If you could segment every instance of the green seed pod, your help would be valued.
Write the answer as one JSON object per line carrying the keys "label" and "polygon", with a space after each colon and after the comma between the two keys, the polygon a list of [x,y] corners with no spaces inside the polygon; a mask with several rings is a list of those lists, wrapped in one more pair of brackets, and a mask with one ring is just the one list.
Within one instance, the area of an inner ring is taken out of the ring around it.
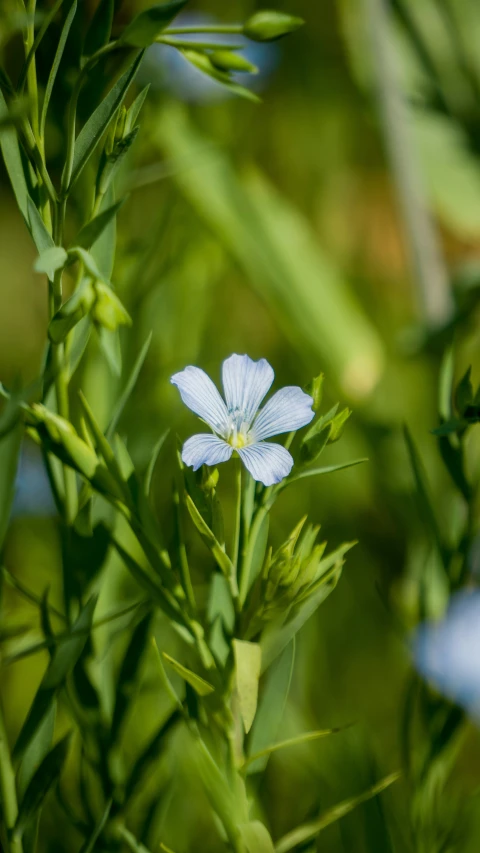
{"label": "green seed pod", "polygon": [[293,32],[302,26],[304,23],[303,19],[286,14],[271,10],[264,10],[256,13],[249,18],[244,25],[243,32],[245,36],[251,40],[259,42],[270,41],[276,40]]}
{"label": "green seed pod", "polygon": [[120,325],[131,325],[131,318],[121,302],[110,287],[103,283],[97,281],[95,285],[96,299],[92,312],[92,317],[95,323],[106,328],[111,331],[115,331]]}
{"label": "green seed pod", "polygon": [[258,73],[258,68],[247,60],[244,56],[234,51],[226,50],[218,50],[209,55],[210,61],[215,67],[221,71],[230,72],[228,71],[251,73]]}
{"label": "green seed pod", "polygon": [[336,415],[331,424],[328,437],[328,444],[333,443],[340,439],[343,433],[347,421],[352,413],[350,409],[346,408]]}

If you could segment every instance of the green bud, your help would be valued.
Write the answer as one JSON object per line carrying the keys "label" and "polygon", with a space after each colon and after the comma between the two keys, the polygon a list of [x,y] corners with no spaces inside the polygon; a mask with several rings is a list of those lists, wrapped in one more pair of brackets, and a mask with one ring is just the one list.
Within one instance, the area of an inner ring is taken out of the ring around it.
{"label": "green bud", "polygon": [[244,25],[243,32],[245,36],[251,40],[259,42],[270,41],[276,40],[293,32],[302,26],[304,23],[303,19],[279,12],[271,10],[264,10],[256,13],[249,18]]}
{"label": "green bud", "polygon": [[215,67],[221,71],[227,72],[231,71],[235,72],[258,73],[258,68],[247,60],[244,56],[234,51],[226,50],[218,50],[209,55],[210,61]]}
{"label": "green bud", "polygon": [[62,306],[52,319],[49,325],[48,332],[50,340],[54,343],[59,343],[66,339],[67,335],[82,318],[88,314],[95,300],[95,292],[92,281],[89,278],[84,280],[73,294]]}
{"label": "green bud", "polygon": [[304,390],[312,397],[313,401],[312,407],[314,412],[318,412],[322,403],[323,395],[323,390],[324,374],[322,373],[315,377],[307,385]]}
{"label": "green bud", "polygon": [[120,325],[131,325],[131,318],[121,302],[113,291],[108,285],[97,281],[95,285],[96,299],[92,312],[92,317],[95,323],[111,331],[115,331]]}
{"label": "green bud", "polygon": [[463,415],[468,407],[472,406],[474,401],[474,396],[471,378],[471,366],[470,366],[458,384],[455,391],[455,405],[458,412]]}
{"label": "green bud", "polygon": [[328,436],[328,443],[333,443],[340,439],[343,433],[347,421],[353,412],[347,408],[346,408],[336,415],[331,424]]}
{"label": "green bud", "polygon": [[123,139],[127,117],[127,108],[123,104],[118,113],[115,128],[115,142],[117,142],[122,139]]}

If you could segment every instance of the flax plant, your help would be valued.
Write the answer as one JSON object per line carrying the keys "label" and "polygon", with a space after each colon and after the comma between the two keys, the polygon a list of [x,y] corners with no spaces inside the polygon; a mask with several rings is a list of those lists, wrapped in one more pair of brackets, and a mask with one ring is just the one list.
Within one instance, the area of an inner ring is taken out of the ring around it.
{"label": "flax plant", "polygon": [[[152,503],[152,479],[159,455],[175,445],[163,435],[152,450],[147,471],[136,470],[117,426],[148,353],[148,339],[123,387],[104,431],[86,395],[72,391],[72,380],[95,336],[113,373],[121,374],[120,328],[133,323],[113,286],[116,217],[124,200],[115,198],[116,177],[136,137],[147,90],[133,91],[145,50],[154,43],[178,50],[187,61],[240,96],[256,99],[235,75],[255,70],[242,56],[234,36],[265,42],[291,33],[303,23],[297,18],[272,11],[259,11],[242,24],[175,26],[175,19],[187,0],[172,0],[139,13],[112,37],[114,2],[101,0],[92,19],[87,22],[83,3],[58,1],[37,10],[35,0],[18,4],[25,52],[21,68],[10,75],[6,64],[0,71],[0,145],[16,201],[37,250],[35,271],[48,279],[49,325],[41,375],[29,388],[0,388],[3,403],[0,425],[3,441],[23,433],[40,448],[61,524],[64,608],[51,605],[47,589],[40,599],[4,566],[1,579],[38,608],[43,642],[6,658],[6,664],[45,650],[49,661],[14,744],[0,715],[0,833],[5,853],[26,853],[45,848],[40,817],[56,803],[82,851],[147,850],[148,832],[139,833],[132,801],[144,791],[151,767],[158,765],[181,733],[182,749],[211,806],[219,845],[237,853],[293,850],[315,838],[325,826],[395,780],[395,775],[275,842],[257,808],[251,780],[263,772],[273,751],[333,734],[333,730],[304,733],[292,741],[277,742],[280,706],[286,702],[294,656],[295,636],[338,583],[350,542],[328,552],[316,525],[295,518],[284,544],[269,543],[269,518],[281,493],[295,482],[363,462],[359,460],[322,468],[317,463],[326,446],[340,438],[349,410],[320,412],[322,376],[305,387],[280,390],[256,413],[275,376],[269,364],[234,355],[224,363],[225,404],[205,373],[191,366],[172,377],[186,402],[214,431],[188,439],[178,454],[178,474],[171,498],[173,530],[166,530]],[[139,693],[144,659],[151,658],[163,703],[151,740],[134,755],[124,744],[125,725]],[[50,101],[66,51],[75,48],[78,59],[75,75],[69,82],[60,170],[50,162],[47,135]],[[100,619],[95,616],[98,590],[107,570],[107,553],[115,553],[138,587],[136,600]],[[114,697],[108,705],[99,673],[97,631],[106,624],[121,624],[125,645],[115,678]],[[236,493],[232,540],[225,540],[218,464],[234,457]],[[46,81],[37,74],[37,54],[51,28],[60,26]],[[210,570],[200,583],[189,542],[193,531],[209,550]],[[103,543],[91,558],[88,578],[79,587],[73,569],[87,542]],[[14,465],[4,496],[0,529],[5,538],[14,478]],[[162,647],[160,626],[168,625],[176,639],[179,659]],[[220,49],[207,37],[219,33],[232,35],[232,43]],[[80,804],[71,792],[71,777],[80,779]],[[287,433],[284,444],[268,442],[270,436]],[[157,832],[154,849],[169,849]],[[158,793],[150,805],[155,810],[162,796]],[[188,39],[201,33],[206,41]]]}

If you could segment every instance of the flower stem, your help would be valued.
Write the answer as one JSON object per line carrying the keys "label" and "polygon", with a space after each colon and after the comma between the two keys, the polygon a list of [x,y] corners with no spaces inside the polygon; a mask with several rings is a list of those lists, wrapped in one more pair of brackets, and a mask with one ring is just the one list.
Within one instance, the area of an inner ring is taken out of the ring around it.
{"label": "flower stem", "polygon": [[243,34],[243,25],[239,24],[240,25],[212,25],[177,27],[173,27],[164,31],[164,35],[167,36],[179,34],[213,33],[226,34]]}
{"label": "flower stem", "polygon": [[240,546],[242,514],[242,466],[240,458],[234,460],[235,468],[235,510],[234,531],[232,555],[232,562],[235,569],[236,576],[238,577],[238,566]]}

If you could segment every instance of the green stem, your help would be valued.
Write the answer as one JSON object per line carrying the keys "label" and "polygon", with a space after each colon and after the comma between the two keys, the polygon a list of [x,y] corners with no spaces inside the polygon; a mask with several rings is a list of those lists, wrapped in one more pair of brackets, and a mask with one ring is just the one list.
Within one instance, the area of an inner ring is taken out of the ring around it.
{"label": "green stem", "polygon": [[195,51],[212,50],[232,50],[234,51],[243,49],[241,45],[230,43],[224,43],[204,41],[201,42],[178,38],[169,38],[165,36],[158,36],[155,41],[158,44],[163,44],[180,49],[190,49]]}
{"label": "green stem", "polygon": [[164,31],[165,36],[175,35],[203,33],[235,34],[243,34],[243,25],[239,25],[211,25],[197,26],[175,27],[170,28]]}
{"label": "green stem", "polygon": [[240,606],[244,606],[248,591],[251,566],[257,540],[261,527],[268,512],[268,505],[262,502],[255,515],[251,527],[250,532],[241,564],[240,568],[239,587],[239,594]]}
{"label": "green stem", "polygon": [[242,461],[238,458],[234,460],[235,468],[235,489],[236,493],[235,498],[235,511],[234,530],[232,554],[232,562],[238,579],[238,566],[240,546],[242,519]]}
{"label": "green stem", "polygon": [[15,777],[12,764],[3,715],[3,710],[0,702],[0,787],[2,810],[2,814],[5,825],[8,847],[8,853],[22,853],[22,843],[20,838],[15,836],[14,829],[18,815],[18,805],[15,782]]}

